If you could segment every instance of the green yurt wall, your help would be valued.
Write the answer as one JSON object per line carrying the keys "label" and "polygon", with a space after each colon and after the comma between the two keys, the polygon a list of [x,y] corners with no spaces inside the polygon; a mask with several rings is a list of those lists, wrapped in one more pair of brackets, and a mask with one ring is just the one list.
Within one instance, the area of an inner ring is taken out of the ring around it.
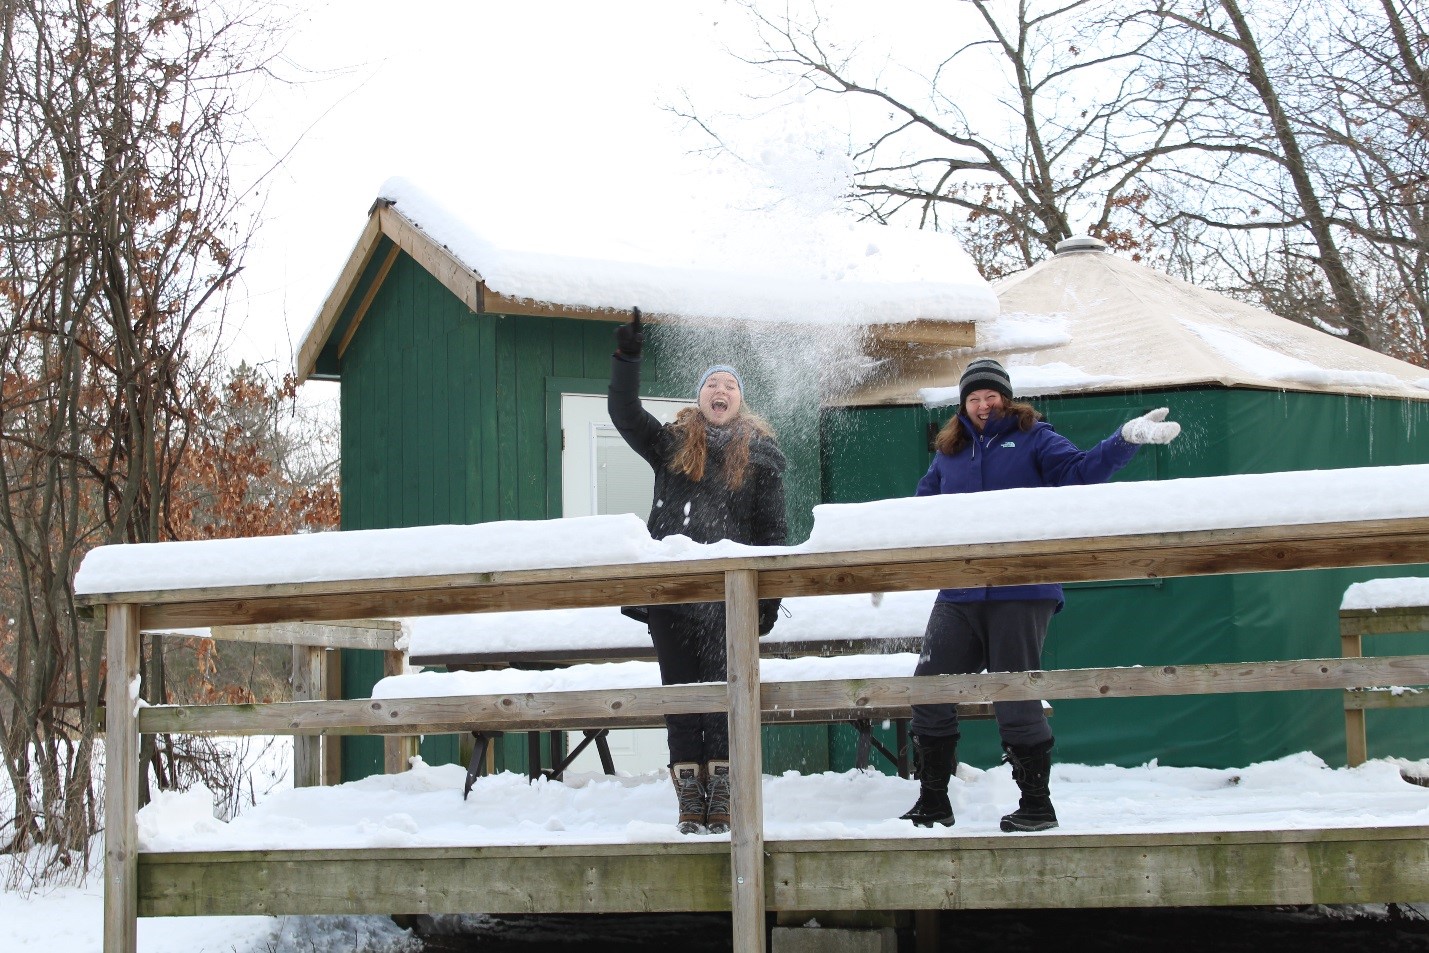
{"label": "green yurt wall", "polygon": [[[1285,572],[1067,585],[1065,609],[1052,620],[1043,665],[1057,669],[1326,657],[1339,655],[1338,608],[1345,589],[1353,582],[1386,576],[1429,575],[1429,565],[1376,569]],[[1059,431],[1085,449],[1132,417],[1163,404],[1183,426],[1182,436],[1166,447],[1146,447],[1115,480],[1170,479],[1303,470],[1429,463],[1429,403],[1377,398],[1232,389],[1053,397],[1032,401]],[[1345,762],[1342,707],[1339,692],[1285,692],[1154,698],[1057,701],[1052,719],[1060,759],[1082,763],[1240,766],[1308,749],[1335,766]],[[881,407],[828,409],[824,416],[821,460],[826,502],[855,502],[910,495],[930,461],[929,425],[943,423],[951,408]],[[1370,756],[1429,756],[1429,711],[1369,712]],[[1001,757],[994,723],[973,721],[964,727],[963,760],[984,768]],[[1429,637],[1405,636],[1385,645],[1366,642],[1366,655],[1429,651]],[[850,728],[830,732],[831,766],[849,768],[854,736]],[[877,733],[891,748],[892,728],[886,725]]]}

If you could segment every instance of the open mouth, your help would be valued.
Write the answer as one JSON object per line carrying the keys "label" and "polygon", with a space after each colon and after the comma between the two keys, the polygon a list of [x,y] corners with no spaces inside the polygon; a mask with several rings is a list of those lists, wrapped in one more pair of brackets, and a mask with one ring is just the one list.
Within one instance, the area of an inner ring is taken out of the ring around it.
{"label": "open mouth", "polygon": [[728,410],[728,402],[721,398],[717,398],[711,401],[711,409],[718,412],[722,412]]}

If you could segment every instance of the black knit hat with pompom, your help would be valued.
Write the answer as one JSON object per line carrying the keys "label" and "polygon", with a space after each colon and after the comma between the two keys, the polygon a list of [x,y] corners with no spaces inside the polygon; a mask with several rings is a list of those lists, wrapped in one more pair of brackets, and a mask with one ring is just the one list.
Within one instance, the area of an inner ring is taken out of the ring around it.
{"label": "black knit hat with pompom", "polygon": [[993,359],[980,359],[972,362],[962,374],[959,384],[959,396],[960,404],[965,403],[967,396],[977,390],[990,389],[996,391],[1008,400],[1014,399],[1009,375],[1000,363]]}

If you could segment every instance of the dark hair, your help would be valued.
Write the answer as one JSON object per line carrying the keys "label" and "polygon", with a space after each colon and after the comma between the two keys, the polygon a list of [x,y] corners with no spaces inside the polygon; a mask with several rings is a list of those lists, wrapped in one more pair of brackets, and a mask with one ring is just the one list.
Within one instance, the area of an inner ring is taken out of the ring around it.
{"label": "dark hair", "polygon": [[[960,415],[954,414],[935,437],[934,444],[937,451],[949,455],[954,455],[969,444],[973,438],[963,425]],[[1042,415],[1028,403],[1009,400],[1004,406],[1002,413],[1006,415],[1016,415],[1018,419],[1018,429],[1024,432],[1029,431],[1035,423],[1043,419]]]}

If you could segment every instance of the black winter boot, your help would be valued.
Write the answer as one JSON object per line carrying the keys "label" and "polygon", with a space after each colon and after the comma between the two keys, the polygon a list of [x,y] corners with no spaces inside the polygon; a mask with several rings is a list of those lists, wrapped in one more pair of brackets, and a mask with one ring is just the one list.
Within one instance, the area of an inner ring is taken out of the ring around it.
{"label": "black winter boot", "polygon": [[713,760],[707,763],[705,772],[707,797],[705,820],[707,832],[711,834],[730,833],[731,780],[729,773],[729,762],[725,760]]}
{"label": "black winter boot", "polygon": [[671,765],[671,777],[677,797],[678,811],[677,829],[683,834],[701,834],[705,832],[706,797],[701,776],[701,766],[697,763],[676,763]]}
{"label": "black winter boot", "polygon": [[944,826],[952,826],[955,821],[948,794],[949,782],[957,767],[956,752],[958,737],[928,737],[913,735],[916,763],[916,775],[920,783],[920,793],[915,805],[900,817],[920,827],[932,827],[935,823]]}
{"label": "black winter boot", "polygon": [[1013,777],[1022,792],[1018,809],[1001,819],[1000,827],[1003,832],[1036,832],[1058,827],[1058,822],[1050,797],[1049,784],[1053,739],[1028,746],[1004,745],[1004,760],[1011,765]]}

